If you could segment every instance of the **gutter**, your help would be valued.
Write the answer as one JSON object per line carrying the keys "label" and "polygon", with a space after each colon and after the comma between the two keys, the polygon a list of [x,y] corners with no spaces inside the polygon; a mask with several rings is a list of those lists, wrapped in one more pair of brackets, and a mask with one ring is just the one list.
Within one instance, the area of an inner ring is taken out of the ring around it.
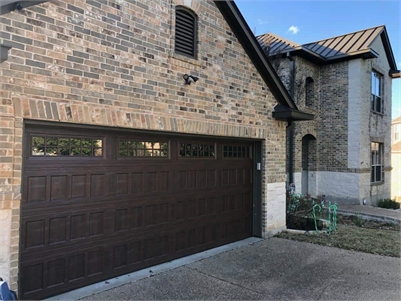
{"label": "gutter", "polygon": [[[293,167],[294,147],[294,125],[292,121],[293,120],[288,120],[288,124],[286,128],[286,133],[288,137],[288,177],[289,177],[288,181],[288,185],[294,182]],[[290,77],[291,75],[290,84],[290,94],[293,99],[294,99],[294,95],[295,79],[295,62],[293,58],[291,57],[291,53],[287,51],[286,56],[290,62]]]}
{"label": "gutter", "polygon": [[294,182],[293,167],[294,147],[294,135],[293,128],[294,130],[294,125],[291,120],[289,120],[287,125],[286,130],[288,137],[288,152],[289,156],[288,161],[288,172],[289,176],[288,181],[288,185]]}

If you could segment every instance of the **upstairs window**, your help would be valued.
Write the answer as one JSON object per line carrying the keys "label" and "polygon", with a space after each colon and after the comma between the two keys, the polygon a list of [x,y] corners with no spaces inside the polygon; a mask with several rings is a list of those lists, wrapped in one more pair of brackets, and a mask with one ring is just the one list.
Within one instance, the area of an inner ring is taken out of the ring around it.
{"label": "upstairs window", "polygon": [[311,77],[307,77],[306,79],[305,88],[305,103],[307,107],[313,107],[314,105],[314,97],[315,99],[314,92],[314,82],[312,78]]}
{"label": "upstairs window", "polygon": [[383,76],[375,71],[372,71],[371,96],[371,110],[374,112],[379,113],[383,113],[383,99],[382,95],[383,85]]}
{"label": "upstairs window", "polygon": [[393,133],[394,131],[394,141],[396,141],[401,140],[401,124],[395,124],[393,128],[394,129]]}
{"label": "upstairs window", "polygon": [[197,18],[195,14],[191,11],[183,7],[178,6],[176,9],[176,15],[175,38],[175,52],[192,58],[196,58],[196,54],[197,50],[196,48],[197,42]]}
{"label": "upstairs window", "polygon": [[384,181],[384,145],[383,143],[371,142],[371,182],[374,183],[379,183]]}

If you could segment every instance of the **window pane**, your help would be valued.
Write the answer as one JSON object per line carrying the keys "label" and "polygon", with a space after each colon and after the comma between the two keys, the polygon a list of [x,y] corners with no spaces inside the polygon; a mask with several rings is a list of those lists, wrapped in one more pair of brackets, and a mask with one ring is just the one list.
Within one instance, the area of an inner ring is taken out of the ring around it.
{"label": "window pane", "polygon": [[382,112],[382,108],[381,99],[382,98],[376,97],[376,111],[378,112]]}
{"label": "window pane", "polygon": [[57,154],[57,147],[48,147],[47,146],[45,155],[48,156],[56,156]]}
{"label": "window pane", "polygon": [[96,148],[101,150],[97,153],[102,153],[101,147],[102,145],[102,140],[100,139],[85,138],[67,137],[32,137],[32,155],[35,156],[41,155],[50,156],[94,156],[93,151],[93,145],[97,146]]}
{"label": "window pane", "polygon": [[99,157],[103,156],[102,148],[97,148],[99,149],[94,149],[93,154],[93,156],[97,156]]}
{"label": "window pane", "polygon": [[382,113],[383,111],[382,95],[383,83],[383,79],[382,75],[374,71],[372,71],[372,79],[371,88],[372,100],[371,98],[372,104],[372,110],[378,112]]}
{"label": "window pane", "polygon": [[[149,141],[127,140],[119,140],[119,146],[118,153],[120,157],[168,157],[168,142]],[[181,144],[180,153],[183,149],[183,146]]]}
{"label": "window pane", "polygon": [[371,162],[372,166],[371,175],[371,181],[372,183],[376,182],[380,182],[384,181],[384,144],[382,143],[372,142],[371,145]]}
{"label": "window pane", "polygon": [[375,176],[374,178],[375,172],[374,173],[374,168],[372,165],[371,172],[371,182],[375,182]]}
{"label": "window pane", "polygon": [[376,79],[375,74],[375,72],[372,72],[371,81],[371,91],[373,95],[376,95],[375,86],[376,88],[375,83]]}
{"label": "window pane", "polygon": [[31,154],[34,156],[39,156],[44,155],[45,143],[45,138],[43,137],[32,137],[32,150]]}
{"label": "window pane", "polygon": [[376,166],[376,173],[375,178],[376,182],[382,181],[381,180],[381,166]]}
{"label": "window pane", "polygon": [[54,137],[46,137],[46,146],[51,147],[57,146],[58,142],[58,139]]}

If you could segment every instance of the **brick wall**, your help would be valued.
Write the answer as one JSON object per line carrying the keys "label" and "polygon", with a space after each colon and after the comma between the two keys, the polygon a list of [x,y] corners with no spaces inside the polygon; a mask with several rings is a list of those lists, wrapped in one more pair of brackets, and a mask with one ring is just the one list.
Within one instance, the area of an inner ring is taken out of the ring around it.
{"label": "brick wall", "polygon": [[[273,198],[267,191],[267,183],[285,183],[285,123],[271,119],[271,111],[277,103],[229,27],[212,1],[176,0],[173,4],[185,4],[197,13],[199,22],[198,60],[174,54],[174,8],[169,1],[155,0],[131,1],[69,0],[48,2],[0,16],[0,44],[13,46],[9,53],[9,59],[0,65],[0,116],[1,120],[0,141],[0,216],[1,224],[11,229],[9,238],[7,233],[1,236],[6,243],[7,253],[2,253],[0,260],[0,270],[3,277],[9,280],[12,288],[16,288],[18,269],[18,237],[22,160],[23,119],[30,119],[163,131],[262,139],[266,141],[263,146],[263,213],[263,229],[267,229],[266,209],[268,204],[282,209],[274,211],[278,216],[269,221],[269,226],[284,227],[282,200]],[[196,84],[185,85],[182,76],[186,72],[200,77]]]}
{"label": "brick wall", "polygon": [[[294,135],[294,157],[292,165],[297,192],[301,192],[303,174],[302,170],[307,168],[309,173],[309,192],[316,195],[324,194],[334,201],[359,203],[365,198],[369,204],[375,205],[380,198],[389,197],[390,173],[390,151],[391,96],[392,79],[388,76],[389,64],[380,37],[371,46],[380,57],[367,60],[359,59],[320,66],[314,64],[300,57],[292,57],[296,69],[291,73],[291,64],[289,58],[279,58],[275,57],[273,65],[289,92],[293,91],[293,97],[299,109],[309,113],[315,114],[315,120],[309,121],[295,122],[293,131]],[[370,144],[372,141],[384,143],[385,165],[385,182],[378,184],[370,184],[371,158]],[[373,69],[383,74],[383,80],[384,114],[376,114],[371,111],[371,73]],[[315,99],[313,107],[306,105],[305,92],[305,82],[308,77],[313,78]],[[317,138],[306,146],[304,138]],[[304,155],[307,150],[309,157],[308,163]]]}
{"label": "brick wall", "polygon": [[[295,123],[294,130],[294,172],[300,172],[303,168],[303,161],[305,162],[306,158],[302,154],[303,141],[304,137],[308,135],[308,137],[313,136],[313,138],[317,139],[318,131],[318,124],[321,119],[318,113],[321,107],[319,91],[320,91],[320,70],[318,66],[300,57],[294,57],[295,67],[294,96],[297,107],[302,111],[316,115],[315,116],[314,120],[298,122]],[[318,154],[315,143],[311,141],[309,153],[309,163],[308,170],[312,171],[316,170],[317,166]],[[313,102],[314,106],[307,106],[306,84],[307,78],[311,78],[313,81],[313,86],[312,84],[314,98]]]}

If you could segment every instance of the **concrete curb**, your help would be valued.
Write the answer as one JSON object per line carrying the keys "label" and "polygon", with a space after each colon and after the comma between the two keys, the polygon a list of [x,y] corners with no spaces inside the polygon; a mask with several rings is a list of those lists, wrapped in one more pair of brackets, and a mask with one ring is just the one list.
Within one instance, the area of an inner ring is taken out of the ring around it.
{"label": "concrete curb", "polygon": [[399,224],[401,221],[400,219],[391,217],[388,217],[380,215],[366,213],[358,211],[353,211],[347,210],[337,209],[337,213],[339,214],[348,215],[355,215],[360,216],[365,219],[374,219],[374,220],[390,222],[397,223]]}

